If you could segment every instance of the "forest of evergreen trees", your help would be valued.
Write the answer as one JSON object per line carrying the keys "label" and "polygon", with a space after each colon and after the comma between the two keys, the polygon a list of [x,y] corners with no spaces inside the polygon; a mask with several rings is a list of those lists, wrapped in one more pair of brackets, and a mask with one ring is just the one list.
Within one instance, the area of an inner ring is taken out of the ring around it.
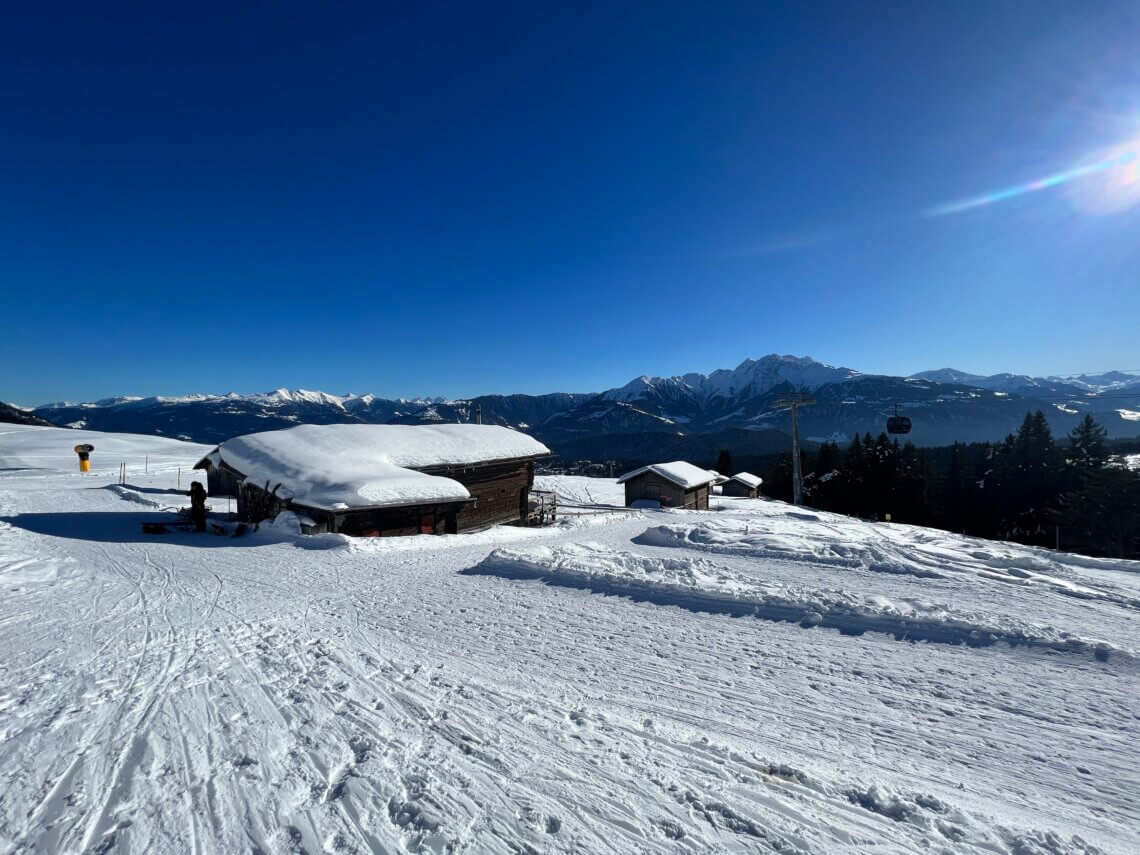
{"label": "forest of evergreen trees", "polygon": [[[802,457],[805,503],[816,508],[855,516],[926,525],[983,537],[1053,547],[1059,542],[1063,550],[1102,556],[1140,558],[1140,471],[1129,471],[1110,450],[1104,429],[1088,415],[1062,443],[1054,438],[1042,412],[1028,413],[1017,432],[996,443],[960,443],[944,448],[920,449],[909,442],[902,444],[886,435],[856,437],[845,450],[831,442]],[[784,454],[764,475],[763,493],[790,502],[792,495],[791,454]]]}

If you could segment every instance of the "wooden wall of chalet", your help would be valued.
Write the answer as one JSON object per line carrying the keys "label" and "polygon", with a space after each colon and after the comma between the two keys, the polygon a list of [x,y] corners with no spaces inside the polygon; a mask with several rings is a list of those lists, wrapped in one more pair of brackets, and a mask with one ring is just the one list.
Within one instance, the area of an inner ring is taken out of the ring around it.
{"label": "wooden wall of chalet", "polygon": [[[419,469],[425,473],[454,479],[467,488],[474,502],[400,509],[371,509],[333,513],[297,507],[297,512],[329,525],[329,530],[358,535],[377,531],[384,535],[457,532],[524,520],[527,514],[529,494],[534,481],[534,461],[530,458],[461,466],[438,466]],[[244,482],[236,490],[239,518],[249,522],[271,519],[278,513],[293,506],[269,493],[262,486]],[[423,519],[428,513],[434,514],[434,522],[428,527]]]}
{"label": "wooden wall of chalet", "polygon": [[213,465],[207,465],[205,469],[207,478],[207,495],[211,497],[237,497],[239,493],[238,481],[232,474]]}
{"label": "wooden wall of chalet", "polygon": [[634,502],[640,500],[660,501],[662,507],[668,507],[707,510],[709,506],[709,484],[688,490],[650,471],[625,481],[626,506],[630,506]]}
{"label": "wooden wall of chalet", "polygon": [[279,513],[287,509],[285,500],[279,498],[261,487],[246,481],[239,484],[237,495],[237,513],[240,520],[251,523],[256,523],[268,519],[273,519]]}
{"label": "wooden wall of chalet", "polygon": [[352,536],[401,536],[419,534],[436,534],[453,533],[457,532],[456,519],[458,504],[449,504],[394,508],[382,508],[343,512],[303,511],[307,515],[321,523],[326,516],[330,521],[330,529]]}
{"label": "wooden wall of chalet", "polygon": [[738,497],[756,498],[758,494],[758,488],[750,488],[738,481],[734,480],[730,480],[722,485],[722,495]]}
{"label": "wooden wall of chalet", "polygon": [[476,502],[458,512],[457,523],[458,531],[481,528],[496,524],[515,522],[526,519],[529,494],[534,482],[534,463],[532,458],[461,466],[436,466],[423,468],[419,471],[456,480],[466,488]]}
{"label": "wooden wall of chalet", "polygon": [[399,536],[403,535],[457,533],[457,514],[463,502],[438,503],[392,508],[376,508],[342,511],[332,511],[297,505],[266,492],[264,488],[243,482],[238,492],[238,515],[243,521],[252,523],[271,520],[283,511],[291,510],[299,515],[308,517],[318,524],[324,524],[327,530],[354,536]]}

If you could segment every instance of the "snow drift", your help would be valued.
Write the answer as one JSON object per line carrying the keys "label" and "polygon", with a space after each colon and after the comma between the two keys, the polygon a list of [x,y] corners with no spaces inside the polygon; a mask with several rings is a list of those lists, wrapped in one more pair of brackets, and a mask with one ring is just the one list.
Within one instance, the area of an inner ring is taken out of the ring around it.
{"label": "snow drift", "polygon": [[962,612],[948,605],[916,599],[894,600],[879,596],[868,597],[840,589],[824,590],[788,585],[745,574],[703,558],[646,556],[591,543],[495,550],[478,567],[466,572],[532,579],[690,609],[795,622],[807,628],[819,626],[834,628],[847,635],[874,631],[889,633],[900,639],[987,646],[1000,642],[1091,655],[1106,661],[1110,654],[1124,654],[1128,662],[1135,662],[1135,654],[1101,639],[1082,637],[1052,626],[1028,623],[1011,616],[977,611]]}

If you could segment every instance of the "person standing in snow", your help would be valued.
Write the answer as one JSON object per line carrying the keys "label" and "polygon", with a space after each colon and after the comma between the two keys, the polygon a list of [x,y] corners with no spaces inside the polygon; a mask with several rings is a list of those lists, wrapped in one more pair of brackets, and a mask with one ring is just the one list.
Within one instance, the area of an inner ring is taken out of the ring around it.
{"label": "person standing in snow", "polygon": [[197,481],[192,482],[189,494],[191,501],[191,518],[195,525],[196,531],[203,532],[206,530],[206,510],[205,506],[206,496],[206,492],[201,483]]}

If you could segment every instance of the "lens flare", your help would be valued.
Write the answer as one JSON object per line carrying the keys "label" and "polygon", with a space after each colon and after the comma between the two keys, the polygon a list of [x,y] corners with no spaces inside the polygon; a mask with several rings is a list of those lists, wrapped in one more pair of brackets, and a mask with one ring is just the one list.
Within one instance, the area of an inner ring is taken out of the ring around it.
{"label": "lens flare", "polygon": [[1091,162],[1026,183],[1006,188],[984,195],[949,203],[928,210],[925,216],[934,217],[959,213],[1030,193],[1074,182],[1074,203],[1085,210],[1101,213],[1122,210],[1140,201],[1140,139],[1100,154]]}
{"label": "lens flare", "polygon": [[1074,206],[1085,212],[1099,214],[1120,212],[1140,203],[1140,139],[1120,146],[1104,154],[1104,159],[1120,161],[1114,167],[1097,171],[1086,179],[1072,184],[1068,188],[1068,197]]}

